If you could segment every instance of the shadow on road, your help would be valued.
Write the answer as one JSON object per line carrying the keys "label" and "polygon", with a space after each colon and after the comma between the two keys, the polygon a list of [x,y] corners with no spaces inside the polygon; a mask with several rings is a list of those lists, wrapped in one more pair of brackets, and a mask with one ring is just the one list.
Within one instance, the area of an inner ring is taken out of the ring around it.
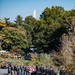
{"label": "shadow on road", "polygon": [[2,74],[5,75],[9,75],[7,74]]}
{"label": "shadow on road", "polygon": [[9,75],[5,73],[6,74],[0,73],[0,75]]}

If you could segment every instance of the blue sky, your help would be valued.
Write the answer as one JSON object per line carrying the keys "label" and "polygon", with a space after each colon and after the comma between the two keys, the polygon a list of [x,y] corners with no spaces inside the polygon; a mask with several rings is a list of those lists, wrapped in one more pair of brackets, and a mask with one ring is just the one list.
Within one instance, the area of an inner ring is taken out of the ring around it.
{"label": "blue sky", "polygon": [[27,16],[28,16],[32,15],[33,17],[33,12],[35,8],[37,14],[36,17],[38,20],[40,16],[40,15],[46,7],[50,7],[51,8],[53,6],[60,6],[64,7],[65,10],[75,9],[75,0],[0,0],[0,18],[2,18],[6,17],[11,19],[9,20],[13,22],[15,19],[17,15],[21,15],[23,18],[23,19]]}

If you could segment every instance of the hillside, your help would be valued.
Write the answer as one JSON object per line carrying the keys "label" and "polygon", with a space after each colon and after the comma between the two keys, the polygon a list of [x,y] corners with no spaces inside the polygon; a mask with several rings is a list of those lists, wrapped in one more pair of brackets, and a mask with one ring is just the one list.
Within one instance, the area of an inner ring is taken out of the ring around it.
{"label": "hillside", "polygon": [[[18,15],[15,20],[14,22],[10,22],[10,18],[5,18],[4,20],[0,19],[0,50],[5,50],[10,52],[14,52],[13,53],[17,50],[22,55],[24,55],[31,52],[30,48],[32,47],[30,46],[34,46],[34,47],[32,51],[37,53],[39,54],[43,53],[43,56],[45,53],[45,56],[44,57],[49,59],[48,62],[51,61],[51,65],[52,64],[56,66],[60,66],[64,65],[64,66],[73,68],[74,70],[75,66],[74,68],[75,62],[75,10],[73,9],[68,11],[64,10],[64,8],[60,6],[53,6],[50,8],[46,7],[42,13],[40,15],[40,19],[38,20],[32,17],[33,16],[28,16],[23,20],[22,16]],[[34,60],[35,65],[37,63],[38,63],[39,60],[38,61]],[[36,57],[33,54],[33,60],[35,57],[36,60]],[[50,58],[48,58],[48,56],[46,54],[50,55]],[[43,62],[40,60],[41,62],[39,63]],[[43,57],[42,54],[41,56]],[[47,59],[45,62],[46,63]],[[37,58],[38,59],[40,58]]]}

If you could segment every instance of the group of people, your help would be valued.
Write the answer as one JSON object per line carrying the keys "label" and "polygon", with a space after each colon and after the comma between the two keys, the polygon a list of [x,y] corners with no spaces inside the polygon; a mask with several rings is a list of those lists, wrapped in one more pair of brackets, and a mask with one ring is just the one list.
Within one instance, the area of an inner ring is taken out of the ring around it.
{"label": "group of people", "polygon": [[62,75],[66,75],[65,68],[63,66],[62,68],[59,72],[59,74],[58,73],[54,71],[52,67],[47,67],[49,66],[44,67],[41,65],[37,65],[34,69],[34,67],[23,66],[13,65],[15,66],[11,65],[8,65],[8,75]]}
{"label": "group of people", "polygon": [[65,67],[62,67],[59,73],[55,72],[51,66],[50,67],[46,66],[45,69],[42,65],[40,66],[36,66],[36,75],[66,75],[66,72]]}
{"label": "group of people", "polygon": [[27,67],[25,66],[12,65],[8,65],[8,75],[29,75],[29,72]]}

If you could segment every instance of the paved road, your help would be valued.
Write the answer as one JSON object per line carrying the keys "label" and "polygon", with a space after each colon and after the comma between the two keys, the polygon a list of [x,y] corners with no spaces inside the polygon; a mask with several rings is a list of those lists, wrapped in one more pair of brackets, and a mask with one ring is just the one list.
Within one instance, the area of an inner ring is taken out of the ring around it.
{"label": "paved road", "polygon": [[0,75],[9,75],[7,73],[7,69],[0,69]]}

